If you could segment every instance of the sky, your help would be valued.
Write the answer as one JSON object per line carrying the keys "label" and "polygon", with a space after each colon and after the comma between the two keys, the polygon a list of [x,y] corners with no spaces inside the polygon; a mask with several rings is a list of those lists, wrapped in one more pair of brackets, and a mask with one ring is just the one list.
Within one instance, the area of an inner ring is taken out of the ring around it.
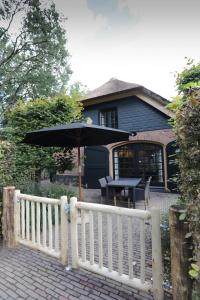
{"label": "sky", "polygon": [[112,78],[117,78],[124,81],[140,84],[168,99],[176,95],[175,83],[175,79],[174,75],[176,71],[180,72],[186,64],[185,57],[192,58],[197,62],[200,61],[200,19],[199,15],[200,7],[200,0],[147,0],[55,0],[57,8],[68,19],[64,25],[67,32],[68,42],[67,47],[71,55],[70,61],[73,72],[71,82],[79,81],[91,90],[95,89]]}

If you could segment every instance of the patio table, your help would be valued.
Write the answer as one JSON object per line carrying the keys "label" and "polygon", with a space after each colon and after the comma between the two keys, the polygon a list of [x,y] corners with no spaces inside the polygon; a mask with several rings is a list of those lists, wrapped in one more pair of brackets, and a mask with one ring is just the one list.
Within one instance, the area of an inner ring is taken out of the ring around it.
{"label": "patio table", "polygon": [[133,208],[135,208],[136,195],[135,190],[136,186],[141,182],[142,178],[120,178],[120,179],[109,181],[111,182],[107,183],[106,190],[106,198],[108,201],[109,189],[110,188],[121,188],[119,187],[126,188],[131,188],[132,190]]}

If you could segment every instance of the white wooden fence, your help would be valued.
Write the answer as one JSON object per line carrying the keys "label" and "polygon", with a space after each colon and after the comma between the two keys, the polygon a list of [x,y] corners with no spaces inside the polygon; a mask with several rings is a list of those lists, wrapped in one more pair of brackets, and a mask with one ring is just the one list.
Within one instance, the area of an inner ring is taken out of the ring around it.
{"label": "white wooden fence", "polygon": [[[161,250],[160,223],[160,213],[159,209],[151,209],[151,211],[123,208],[91,203],[77,202],[77,198],[71,197],[68,209],[70,208],[70,219],[72,267],[85,269],[102,275],[145,292],[152,292],[155,300],[164,300],[162,282],[163,284]],[[14,225],[15,239],[17,242],[32,248],[40,250],[48,254],[61,259],[62,264],[67,264],[68,236],[68,216],[65,212],[68,198],[64,196],[59,199],[52,199],[23,194],[17,189],[14,198]],[[151,233],[152,245],[152,281],[146,279],[145,248],[145,224],[147,221],[152,227]],[[140,255],[140,276],[137,277],[133,267],[133,243],[132,224],[135,219],[139,220],[139,232],[140,237],[139,241]],[[128,272],[124,273],[123,263],[124,259],[123,246],[123,232],[122,218],[126,217],[128,224],[127,241],[128,257],[126,258],[128,266]],[[117,271],[114,267],[114,261],[116,257],[113,252],[113,237],[113,217],[117,219]],[[104,258],[103,229],[107,234],[107,246],[108,264],[104,265]],[[86,244],[86,226],[89,226],[89,249]],[[95,238],[98,242],[98,263],[95,258]],[[78,247],[79,242],[78,237],[78,226],[80,226],[81,240],[81,252]],[[106,230],[104,229],[102,220],[106,217]],[[94,224],[94,214],[97,214],[97,222]],[[98,231],[94,231],[94,226],[98,226]],[[81,222],[78,222],[79,216],[80,211]]]}
{"label": "white wooden fence", "polygon": [[14,224],[15,242],[25,245],[34,249],[37,249],[55,257],[60,258],[62,263],[65,264],[67,263],[68,228],[68,222],[64,207],[67,203],[67,197],[65,196],[61,197],[61,199],[55,199],[39,197],[20,193],[20,191],[16,189],[14,197]]}
{"label": "white wooden fence", "polygon": [[[72,267],[75,268],[80,267],[85,269],[102,275],[128,285],[136,289],[146,292],[152,291],[155,300],[160,300],[164,299],[162,286],[163,282],[162,269],[161,247],[160,224],[160,213],[159,209],[151,209],[151,211],[147,211],[117,207],[91,203],[77,202],[77,199],[73,197],[70,202],[71,224],[71,236],[72,258]],[[140,278],[136,278],[133,271],[132,225],[132,222],[134,218],[139,218],[140,226]],[[145,222],[151,222],[152,230],[152,271],[153,283],[146,280],[145,272],[146,268],[145,261]],[[128,258],[128,275],[123,273],[123,242],[122,219],[124,215],[128,220]],[[112,233],[112,218],[113,214],[117,218],[118,270],[113,270],[113,249],[112,244],[113,240]],[[106,214],[107,221],[106,226],[108,245],[108,266],[103,265],[103,256],[102,221],[102,214]],[[98,262],[94,262],[94,221],[93,214],[97,212],[98,236]],[[78,246],[78,229],[77,231],[78,210],[81,210],[81,255],[79,255]],[[86,250],[86,224],[85,220],[89,214],[89,254]]]}

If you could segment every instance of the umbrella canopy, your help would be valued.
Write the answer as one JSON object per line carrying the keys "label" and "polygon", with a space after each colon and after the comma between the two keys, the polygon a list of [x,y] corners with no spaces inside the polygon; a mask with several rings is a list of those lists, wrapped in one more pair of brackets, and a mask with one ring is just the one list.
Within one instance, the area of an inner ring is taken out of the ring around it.
{"label": "umbrella canopy", "polygon": [[78,154],[79,186],[79,190],[80,200],[82,200],[81,181],[81,174],[80,151],[80,147],[84,146],[105,145],[121,141],[127,141],[130,135],[134,136],[137,133],[133,132],[128,132],[116,129],[96,125],[92,125],[84,123],[72,123],[70,124],[59,125],[54,127],[46,128],[34,131],[27,133],[23,141],[21,142],[29,144],[48,147],[52,146],[61,147],[69,147],[73,148],[78,147]]}
{"label": "umbrella canopy", "polygon": [[[91,125],[84,123],[70,123],[72,124],[67,124],[55,126],[56,127],[45,128],[27,133],[23,141],[21,142],[29,144],[50,147],[48,146],[65,147],[71,147],[71,148],[83,146],[105,145],[121,141],[125,141],[129,139],[130,133],[125,131],[96,125]],[[136,135],[136,133],[131,133],[132,135]]]}

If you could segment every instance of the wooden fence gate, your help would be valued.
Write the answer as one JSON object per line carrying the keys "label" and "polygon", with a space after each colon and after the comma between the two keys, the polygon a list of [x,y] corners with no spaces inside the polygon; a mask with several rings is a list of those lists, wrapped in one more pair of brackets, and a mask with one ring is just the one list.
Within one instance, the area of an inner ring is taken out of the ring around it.
{"label": "wooden fence gate", "polygon": [[65,213],[65,206],[67,203],[67,197],[63,196],[59,199],[54,199],[35,196],[31,195],[23,194],[18,190],[16,190],[14,196],[14,233],[16,242],[32,248],[37,249],[47,254],[57,258],[61,259],[62,264],[67,264],[68,231],[68,221],[67,217]]}
{"label": "wooden fence gate", "polygon": [[[146,292],[152,291],[155,300],[160,300],[164,299],[163,286],[161,246],[160,225],[160,209],[153,209],[150,211],[131,209],[91,203],[77,202],[77,199],[74,197],[70,199],[71,229],[72,267],[75,268],[80,267],[128,285],[136,289]],[[153,282],[146,280],[145,239],[146,239],[145,230],[146,223],[151,224],[152,256],[152,276]],[[134,226],[134,219],[138,219],[139,223],[138,229],[139,233],[140,263],[140,277],[138,278],[134,272],[133,241],[132,231]],[[127,224],[127,232],[123,231],[122,217]],[[80,229],[78,230],[78,215],[81,216]],[[106,263],[104,264],[105,247],[107,248]],[[86,237],[86,226],[87,222],[89,229]],[[123,265],[126,256],[127,266]],[[114,221],[117,227],[113,230]],[[112,250],[117,246],[117,252]],[[98,252],[98,256],[95,260],[96,252]],[[108,244],[105,246],[105,238]],[[78,239],[78,231],[79,231],[80,237]],[[96,239],[96,249],[94,249],[95,243]],[[97,226],[97,230],[93,229]],[[116,234],[113,239],[114,232]],[[123,238],[125,234],[127,238]]]}
{"label": "wooden fence gate", "polygon": [[[44,252],[55,257],[60,258],[63,264],[67,265],[67,253],[69,249],[68,226],[71,232],[71,245],[72,267],[85,269],[102,275],[145,292],[152,292],[155,300],[164,300],[161,249],[160,222],[160,213],[159,209],[152,209],[148,211],[124,208],[98,204],[82,202],[78,202],[76,197],[72,197],[69,204],[65,195],[59,199],[52,199],[23,194],[17,189],[14,194],[14,233],[16,242]],[[152,280],[146,278],[146,270],[147,272],[145,244],[146,240],[145,228],[148,226],[150,232],[152,264]],[[137,244],[137,249],[140,253],[140,261],[137,266],[137,272],[134,271],[133,231],[135,225],[138,237]]]}

